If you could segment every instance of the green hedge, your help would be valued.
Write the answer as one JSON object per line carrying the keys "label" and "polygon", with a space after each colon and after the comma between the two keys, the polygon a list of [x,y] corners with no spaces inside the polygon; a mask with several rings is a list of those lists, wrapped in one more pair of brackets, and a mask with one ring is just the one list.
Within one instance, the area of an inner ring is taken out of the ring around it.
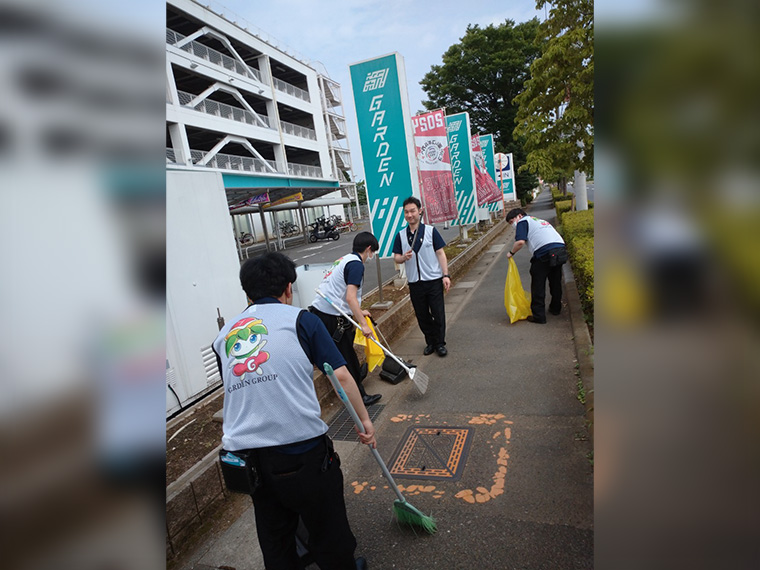
{"label": "green hedge", "polygon": [[564,237],[567,247],[570,261],[575,277],[582,305],[587,322],[593,322],[594,314],[594,214],[593,210],[558,213],[561,222],[560,231]]}
{"label": "green hedge", "polygon": [[551,187],[551,192],[552,197],[554,205],[558,201],[562,201],[571,199],[574,194],[571,192],[567,192],[567,194],[563,194],[560,190],[555,187]]}
{"label": "green hedge", "polygon": [[570,259],[575,276],[577,286],[586,319],[593,322],[594,310],[594,238],[589,236],[577,236],[568,241],[568,250]]}
{"label": "green hedge", "polygon": [[590,210],[567,212],[560,216],[560,230],[566,241],[576,236],[589,236],[593,237],[594,233],[594,210]]}
{"label": "green hedge", "polygon": [[557,215],[557,219],[561,219],[562,214],[571,210],[572,200],[569,199],[565,200],[558,200],[554,202]]}
{"label": "green hedge", "polygon": [[[561,219],[561,215],[566,212],[571,211],[572,202],[571,198],[566,200],[559,200],[555,201],[555,207],[558,219]],[[593,209],[594,204],[591,200],[588,204],[588,209]]]}

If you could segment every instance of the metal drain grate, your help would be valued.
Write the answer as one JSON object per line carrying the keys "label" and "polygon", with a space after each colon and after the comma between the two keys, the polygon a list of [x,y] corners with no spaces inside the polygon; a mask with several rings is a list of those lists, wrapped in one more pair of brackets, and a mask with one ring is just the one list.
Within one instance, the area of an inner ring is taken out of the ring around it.
{"label": "metal drain grate", "polygon": [[[328,426],[328,434],[333,440],[342,441],[359,442],[359,439],[354,428],[354,422],[350,416],[349,412],[345,408],[340,411]],[[385,407],[385,404],[373,404],[366,408],[371,421],[374,423],[375,419]]]}
{"label": "metal drain grate", "polygon": [[395,477],[403,478],[457,481],[462,475],[471,443],[472,431],[468,428],[445,426],[414,426],[409,428],[390,461],[389,471]]}

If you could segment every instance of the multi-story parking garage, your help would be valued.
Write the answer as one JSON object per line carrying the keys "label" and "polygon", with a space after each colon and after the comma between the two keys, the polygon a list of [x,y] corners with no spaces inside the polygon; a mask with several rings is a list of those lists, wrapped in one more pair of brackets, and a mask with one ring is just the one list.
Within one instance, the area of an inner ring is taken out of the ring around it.
{"label": "multi-story parking garage", "polygon": [[167,402],[168,412],[218,386],[220,381],[209,345],[215,334],[218,317],[238,313],[245,301],[236,278],[240,258],[244,256],[240,236],[249,232],[255,241],[277,248],[279,222],[292,222],[304,230],[316,217],[328,214],[344,215],[344,205],[358,207],[339,85],[305,59],[289,55],[250,31],[192,0],[167,0],[166,56],[167,278]]}

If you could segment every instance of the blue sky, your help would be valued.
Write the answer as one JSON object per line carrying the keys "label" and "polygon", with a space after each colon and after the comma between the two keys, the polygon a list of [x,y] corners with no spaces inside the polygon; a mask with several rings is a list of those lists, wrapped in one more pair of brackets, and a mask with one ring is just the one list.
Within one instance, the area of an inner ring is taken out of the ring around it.
{"label": "blue sky", "polygon": [[327,0],[316,2],[301,0],[253,1],[249,0],[200,0],[214,10],[252,31],[261,31],[271,36],[278,47],[286,47],[311,60],[321,62],[331,78],[341,84],[355,176],[360,180],[364,178],[360,159],[358,138],[348,70],[349,64],[393,52],[399,52],[405,61],[411,113],[424,109],[421,101],[427,98],[418,83],[432,66],[442,63],[442,54],[463,36],[468,24],[478,24],[482,27],[511,19],[518,23],[538,17],[543,21],[544,11],[535,10],[535,0],[480,0],[473,2],[443,0],[436,3],[405,0]]}

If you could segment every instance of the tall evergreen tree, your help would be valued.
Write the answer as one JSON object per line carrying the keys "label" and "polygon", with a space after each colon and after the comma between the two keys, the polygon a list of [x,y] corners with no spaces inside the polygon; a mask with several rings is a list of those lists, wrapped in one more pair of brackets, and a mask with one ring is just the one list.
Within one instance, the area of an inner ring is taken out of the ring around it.
{"label": "tall evergreen tree", "polygon": [[[421,86],[430,99],[422,103],[429,110],[445,107],[448,114],[467,111],[470,117],[473,133],[494,134],[496,152],[512,153],[516,167],[524,164],[526,157],[522,141],[513,137],[517,106],[512,100],[522,91],[524,83],[529,77],[530,64],[541,53],[535,41],[540,21],[535,19],[516,25],[513,20],[506,20],[503,24],[481,28],[477,25],[469,25],[459,43],[452,45],[442,57],[442,65],[434,65],[421,81]],[[516,175],[516,185],[519,197],[524,197],[537,183],[535,175],[527,171]]]}

